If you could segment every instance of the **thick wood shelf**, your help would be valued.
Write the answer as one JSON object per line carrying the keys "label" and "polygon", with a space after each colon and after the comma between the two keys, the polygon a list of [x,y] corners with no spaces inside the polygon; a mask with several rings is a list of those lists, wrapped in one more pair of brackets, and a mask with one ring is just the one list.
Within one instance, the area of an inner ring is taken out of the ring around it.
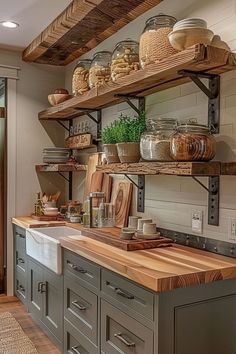
{"label": "thick wood shelf", "polygon": [[167,175],[190,176],[219,176],[221,173],[221,163],[219,162],[162,162],[141,162],[137,163],[124,164],[122,163],[101,165],[97,166],[97,170],[100,171],[111,174],[121,174],[144,175]]}
{"label": "thick wood shelf", "polygon": [[98,0],[94,1],[74,0],[31,44],[23,51],[23,60],[27,61],[53,65],[66,65],[98,45],[100,43],[111,36],[130,22],[150,9],[159,4],[162,0],[131,0],[127,1],[121,0]]}
{"label": "thick wood shelf", "polygon": [[111,82],[101,87],[92,89],[83,95],[72,98],[54,107],[52,107],[39,113],[39,120],[69,120],[84,114],[88,110],[97,110],[120,102],[125,99],[118,95],[126,95],[145,96],[154,92],[182,84],[190,80],[186,77],[184,77],[178,72],[182,70],[189,70],[197,72],[204,72],[217,74],[236,69],[236,54],[232,53],[228,51],[210,46],[205,46],[199,44],[180,52],[157,63],[149,65],[145,69],[140,70],[120,79],[115,83]]}
{"label": "thick wood shelf", "polygon": [[85,165],[76,164],[72,165],[68,164],[44,164],[40,165],[36,165],[35,167],[37,172],[74,172],[85,171],[87,170],[87,166]]}

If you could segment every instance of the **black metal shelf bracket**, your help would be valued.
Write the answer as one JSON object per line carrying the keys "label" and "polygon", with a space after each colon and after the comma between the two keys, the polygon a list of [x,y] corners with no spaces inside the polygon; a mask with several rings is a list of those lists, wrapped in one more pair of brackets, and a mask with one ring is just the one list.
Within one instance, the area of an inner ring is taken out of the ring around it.
{"label": "black metal shelf bracket", "polygon": [[69,176],[67,177],[62,173],[59,171],[58,170],[58,174],[65,179],[68,184],[68,188],[69,190],[68,192],[69,200],[72,200],[72,193],[73,183],[72,185],[73,179],[73,175],[71,171],[69,172]]}
{"label": "black metal shelf bracket", "polygon": [[[145,97],[140,97],[132,95],[116,94],[115,97],[117,98],[121,98],[135,111],[138,115],[142,112],[145,111]],[[138,107],[130,100],[134,99],[138,100]]]}
{"label": "black metal shelf bracket", "polygon": [[[210,128],[212,133],[217,134],[219,133],[220,117],[220,76],[216,74],[212,74],[203,72],[196,72],[189,70],[182,70],[177,73],[182,76],[189,77],[205,94],[208,98],[208,125]],[[209,80],[209,88],[200,80],[201,78]]]}
{"label": "black metal shelf bracket", "polygon": [[138,175],[138,183],[137,183],[131,178],[126,174],[123,175],[137,188],[137,211],[143,213],[145,209],[145,175]]}
{"label": "black metal shelf bracket", "polygon": [[69,132],[70,130],[68,127],[59,120],[57,120],[58,124],[62,126],[65,130]]}
{"label": "black metal shelf bracket", "polygon": [[209,176],[208,179],[208,187],[207,187],[200,181],[199,181],[197,177],[193,176],[191,177],[208,192],[208,224],[210,225],[219,226],[219,198],[220,190],[219,192],[220,186],[220,177],[218,176]]}

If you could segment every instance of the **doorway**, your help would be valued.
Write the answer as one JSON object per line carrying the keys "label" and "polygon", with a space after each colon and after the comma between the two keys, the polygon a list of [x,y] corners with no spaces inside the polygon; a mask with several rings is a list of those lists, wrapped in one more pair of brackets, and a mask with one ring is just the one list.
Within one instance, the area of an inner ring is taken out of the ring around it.
{"label": "doorway", "polygon": [[6,187],[6,128],[6,79],[0,77],[0,293],[4,293],[5,273],[5,267],[6,241],[5,243],[6,237],[5,238],[6,231]]}

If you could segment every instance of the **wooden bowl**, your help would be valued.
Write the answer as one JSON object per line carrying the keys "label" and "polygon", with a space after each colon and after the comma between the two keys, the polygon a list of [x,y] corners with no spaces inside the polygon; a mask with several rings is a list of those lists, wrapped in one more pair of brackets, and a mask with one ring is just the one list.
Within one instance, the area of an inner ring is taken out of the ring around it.
{"label": "wooden bowl", "polygon": [[49,95],[48,96],[48,100],[51,105],[54,106],[63,102],[73,97],[72,95],[66,94],[51,94]]}
{"label": "wooden bowl", "polygon": [[178,50],[180,51],[185,49],[196,44],[204,44],[208,45],[211,44],[212,39],[214,35],[214,34],[211,30],[202,28],[187,28],[183,29],[177,30],[171,32],[168,36],[170,43],[174,49]]}

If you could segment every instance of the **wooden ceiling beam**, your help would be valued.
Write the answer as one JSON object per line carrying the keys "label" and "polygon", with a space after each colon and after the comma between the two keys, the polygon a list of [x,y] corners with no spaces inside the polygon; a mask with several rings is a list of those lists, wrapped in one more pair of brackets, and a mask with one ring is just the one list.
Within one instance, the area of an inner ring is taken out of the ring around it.
{"label": "wooden ceiling beam", "polygon": [[159,4],[162,0],[131,0],[127,1],[121,0],[74,0],[29,46],[24,50],[22,56],[24,61],[41,63],[55,65],[66,65],[87,52],[112,35],[127,24],[148,10]]}

